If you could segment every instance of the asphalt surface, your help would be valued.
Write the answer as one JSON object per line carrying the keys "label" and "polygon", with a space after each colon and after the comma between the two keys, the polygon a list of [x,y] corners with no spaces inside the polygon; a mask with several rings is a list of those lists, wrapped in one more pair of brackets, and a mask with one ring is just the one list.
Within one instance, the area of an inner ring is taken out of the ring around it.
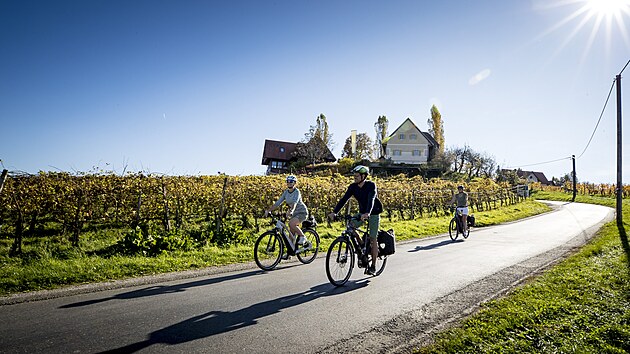
{"label": "asphalt surface", "polygon": [[614,219],[614,210],[605,207],[575,203],[553,203],[557,208],[554,212],[499,226],[475,229],[466,241],[453,242],[446,236],[400,243],[381,277],[367,277],[356,267],[350,282],[339,289],[329,284],[325,272],[324,258],[319,258],[309,265],[285,261],[273,272],[261,272],[252,263],[192,272],[185,272],[12,296],[0,299],[0,351],[4,353],[87,353],[110,352],[167,353],[251,353],[303,352],[308,353],[408,352],[430,340],[432,334],[475,311],[480,303],[504,294],[527,278],[540,272],[572,252],[588,241],[602,224]]}

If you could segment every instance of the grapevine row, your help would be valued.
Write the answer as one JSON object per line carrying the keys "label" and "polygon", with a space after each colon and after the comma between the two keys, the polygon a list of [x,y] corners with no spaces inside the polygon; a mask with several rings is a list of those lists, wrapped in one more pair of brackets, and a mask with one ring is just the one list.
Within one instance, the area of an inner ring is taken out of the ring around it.
{"label": "grapevine row", "polygon": [[[284,176],[163,176],[136,174],[121,176],[113,174],[74,174],[50,172],[36,175],[13,175],[7,179],[0,197],[0,224],[12,225],[16,238],[34,230],[41,223],[51,221],[61,225],[62,233],[70,235],[73,243],[77,245],[82,231],[88,227],[133,227],[150,222],[161,224],[167,230],[200,220],[211,221],[240,218],[246,223],[251,219],[255,220],[256,226],[264,210],[274,203],[285,187]],[[449,211],[446,206],[457,186],[454,182],[435,180],[427,182],[420,178],[409,178],[400,176],[384,179],[374,178],[385,209],[385,216],[407,219],[443,215]],[[350,177],[336,174],[328,177],[312,177],[300,176],[298,186],[311,213],[320,221],[330,212],[352,181]],[[504,184],[498,184],[489,179],[481,179],[466,185],[473,210],[487,210],[520,201],[524,195]]]}

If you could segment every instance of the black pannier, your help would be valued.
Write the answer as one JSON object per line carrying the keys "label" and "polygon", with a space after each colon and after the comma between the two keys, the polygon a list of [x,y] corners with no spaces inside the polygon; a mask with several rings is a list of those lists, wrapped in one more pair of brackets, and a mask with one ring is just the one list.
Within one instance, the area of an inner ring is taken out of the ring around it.
{"label": "black pannier", "polygon": [[379,255],[391,255],[395,253],[395,235],[393,229],[387,230],[389,231],[379,230],[377,240],[379,247]]}
{"label": "black pannier", "polygon": [[314,229],[317,225],[317,223],[313,215],[310,215],[306,220],[302,222],[302,228],[305,229],[309,228]]}
{"label": "black pannier", "polygon": [[468,226],[475,226],[475,219],[474,215],[468,215],[467,218],[467,222]]}

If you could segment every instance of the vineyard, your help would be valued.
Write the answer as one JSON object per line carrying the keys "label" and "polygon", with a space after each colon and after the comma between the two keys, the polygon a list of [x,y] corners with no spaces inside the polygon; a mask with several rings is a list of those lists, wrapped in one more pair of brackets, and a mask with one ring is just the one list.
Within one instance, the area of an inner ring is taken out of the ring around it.
{"label": "vineyard", "polygon": [[[140,243],[162,241],[161,249],[179,248],[190,243],[211,243],[222,246],[231,244],[252,242],[241,238],[243,229],[258,231],[261,226],[260,219],[265,209],[275,202],[285,187],[284,176],[164,176],[137,174],[121,176],[113,174],[85,174],[51,173],[32,175],[13,175],[8,177],[0,194],[0,236],[13,239],[10,255],[20,254],[23,237],[41,237],[66,236],[77,247],[84,230],[115,228],[131,230],[119,243],[126,249],[142,248]],[[384,218],[406,220],[449,214],[447,206],[456,187],[455,182],[436,180],[426,182],[419,178],[409,178],[400,176],[383,179],[374,178],[385,209]],[[328,177],[300,177],[298,186],[309,210],[321,223],[353,180],[349,177],[336,174]],[[465,185],[473,211],[494,209],[519,202],[526,195],[515,187],[497,183],[488,179],[480,179]]]}
{"label": "vineyard", "polygon": [[[584,183],[576,183],[576,193],[578,194],[592,196],[609,197],[613,198],[616,197],[616,184],[606,184]],[[571,182],[566,182],[563,186],[559,187],[537,186],[540,189],[545,190],[556,191],[561,190],[565,192],[572,192],[573,188]],[[630,197],[630,185],[624,185],[622,191],[622,197],[626,198]]]}

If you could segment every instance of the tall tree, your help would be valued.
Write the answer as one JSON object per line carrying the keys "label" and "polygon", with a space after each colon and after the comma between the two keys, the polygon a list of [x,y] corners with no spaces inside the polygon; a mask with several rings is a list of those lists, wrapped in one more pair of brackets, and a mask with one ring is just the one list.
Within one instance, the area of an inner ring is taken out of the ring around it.
{"label": "tall tree", "polygon": [[332,135],[329,131],[328,123],[327,122],[326,117],[322,112],[316,119],[316,124],[310,126],[309,132],[306,132],[304,142],[306,143],[315,137],[319,138],[332,152],[334,145],[334,143],[332,139]]}
{"label": "tall tree", "polygon": [[342,157],[349,157],[358,160],[369,159],[372,157],[374,146],[369,136],[365,133],[359,133],[356,137],[356,149],[353,157],[352,150],[352,138],[350,135],[346,140],[344,146],[342,150]]}
{"label": "tall tree", "polygon": [[387,116],[379,116],[375,124],[374,125],[376,133],[376,136],[374,148],[374,153],[376,154],[375,158],[377,159],[383,157],[385,153],[383,145],[383,142],[387,136],[388,122]]}
{"label": "tall tree", "polygon": [[429,128],[429,132],[434,138],[439,145],[438,154],[443,154],[445,150],[444,142],[445,144],[443,123],[442,119],[441,114],[436,106],[432,105],[430,112],[431,112],[431,118],[427,121]]}

